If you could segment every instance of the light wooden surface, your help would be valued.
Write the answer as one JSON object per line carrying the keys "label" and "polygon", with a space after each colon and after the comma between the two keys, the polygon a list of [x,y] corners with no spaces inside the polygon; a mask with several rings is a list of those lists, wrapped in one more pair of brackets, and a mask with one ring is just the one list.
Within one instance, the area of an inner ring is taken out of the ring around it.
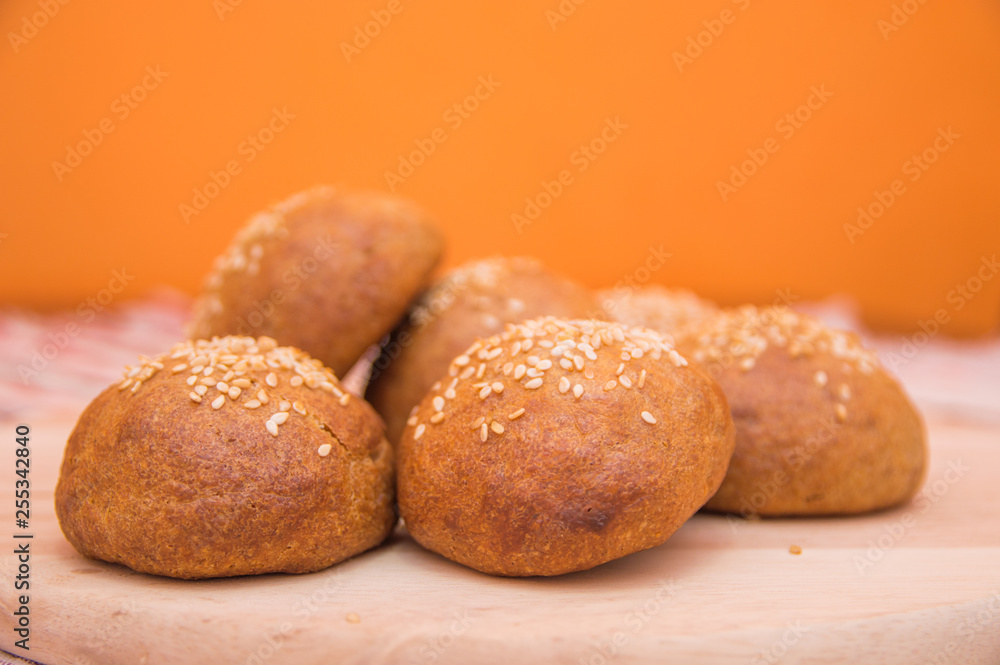
{"label": "light wooden surface", "polygon": [[[851,519],[740,521],[709,515],[697,515],[663,546],[581,573],[550,579],[499,579],[482,575],[422,550],[400,530],[384,547],[317,574],[188,582],[152,577],[80,557],[62,537],[54,515],[51,495],[71,421],[41,421],[32,423],[31,653],[26,655],[48,664],[131,663],[546,663],[952,663],[997,665],[1000,653],[1000,424],[938,419],[930,423],[932,461],[923,499],[898,510]],[[0,646],[12,651],[13,544],[3,547],[0,593]],[[13,471],[1,473],[2,523],[13,533]],[[13,442],[14,423],[0,423],[1,435]],[[801,546],[802,555],[790,554],[790,545]]]}

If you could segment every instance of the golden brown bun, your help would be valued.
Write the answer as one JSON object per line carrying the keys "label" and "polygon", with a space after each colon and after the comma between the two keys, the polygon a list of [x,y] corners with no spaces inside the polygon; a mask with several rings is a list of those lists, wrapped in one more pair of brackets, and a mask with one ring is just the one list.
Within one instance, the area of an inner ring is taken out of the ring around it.
{"label": "golden brown bun", "polygon": [[554,575],[585,569],[663,543],[715,492],[724,476],[734,443],[733,426],[722,390],[700,369],[690,365],[655,332],[598,321],[568,321],[547,317],[508,327],[504,333],[476,343],[455,360],[409,421],[399,444],[398,506],[410,533],[420,544],[453,560],[486,573],[509,576]]}
{"label": "golden brown bun", "polygon": [[680,328],[703,320],[715,314],[719,309],[714,303],[684,289],[668,289],[656,284],[638,288],[620,287],[598,291],[596,297],[607,319],[624,323],[630,326],[640,326],[671,335]]}
{"label": "golden brown bun", "polygon": [[382,422],[367,403],[344,392],[332,372],[297,349],[277,346],[271,338],[228,337],[212,341],[187,342],[130,370],[121,384],[108,388],[84,411],[68,442],[55,495],[59,524],[70,543],[85,556],[126,565],[138,571],[181,578],[201,578],[278,572],[301,573],[322,569],[381,543],[394,525],[393,450],[382,434]]}
{"label": "golden brown bun", "polygon": [[745,307],[727,311],[677,337],[677,346],[689,358],[702,363],[726,392],[736,426],[736,450],[723,485],[705,507],[711,510],[752,515],[815,515],[861,513],[896,505],[909,499],[918,491],[925,473],[927,450],[922,420],[898,383],[881,368],[874,353],[863,348],[855,335],[831,329],[814,319],[785,309]]}
{"label": "golden brown bun", "polygon": [[272,336],[281,343],[303,349],[342,376],[370,345],[377,343],[398,322],[415,296],[425,287],[443,249],[443,236],[420,209],[406,201],[375,193],[341,193],[327,186],[297,194],[254,217],[237,235],[227,252],[218,258],[212,273],[208,276],[189,328],[190,338],[203,339],[230,334]]}
{"label": "golden brown bun", "polygon": [[588,317],[596,305],[591,292],[578,284],[550,272],[536,259],[525,257],[495,257],[467,263],[453,270],[425,293],[411,310],[405,324],[398,329],[373,368],[371,383],[366,396],[387,423],[387,438],[394,444],[398,441],[410,411],[426,393],[432,384],[446,372],[450,362],[478,337],[487,337],[502,331],[504,324],[547,315],[569,318]]}

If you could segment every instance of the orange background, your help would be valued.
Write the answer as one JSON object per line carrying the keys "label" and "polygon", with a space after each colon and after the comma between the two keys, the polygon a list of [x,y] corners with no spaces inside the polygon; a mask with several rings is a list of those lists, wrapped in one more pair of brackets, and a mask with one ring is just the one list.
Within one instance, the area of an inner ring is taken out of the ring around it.
{"label": "orange background", "polygon": [[[145,3],[9,0],[0,5],[0,155],[0,301],[37,308],[72,307],[106,287],[114,269],[136,275],[123,296],[137,296],[162,283],[194,293],[212,261],[251,213],[297,190],[322,182],[389,191],[384,174],[440,127],[448,138],[395,190],[437,214],[450,240],[447,265],[487,254],[533,254],[591,286],[610,285],[634,272],[659,245],[673,255],[651,280],[693,288],[724,303],[772,302],[778,288],[808,299],[844,292],[858,298],[868,323],[909,331],[942,307],[950,312],[949,335],[996,330],[1000,316],[1000,279],[989,280],[972,298],[949,296],[1000,246],[1000,128],[1000,4],[993,0],[855,3],[740,0],[622,3],[588,0],[552,27],[560,1],[483,3],[400,0],[390,22],[348,62],[342,49],[389,0],[354,2],[241,3],[219,17],[219,2]],[[907,187],[882,216],[851,244],[843,227],[897,178]],[[715,184],[771,137],[779,148],[725,203]],[[520,234],[510,219],[565,168],[573,182]],[[233,159],[241,172],[187,225],[178,209]],[[115,128],[60,183],[52,166],[107,117]],[[906,160],[932,146],[938,130],[949,127],[961,137],[913,183],[903,171]],[[599,135],[606,118],[620,118],[628,127],[581,173],[572,154]],[[239,148],[247,136],[264,128],[276,107],[296,116],[251,162]],[[807,101],[812,85],[833,93],[788,139],[776,128],[777,121]],[[490,76],[501,84],[455,129],[443,114]],[[148,65],[169,74],[123,119],[114,100],[142,82]],[[12,46],[42,4],[59,9],[36,33]],[[703,50],[679,71],[674,56],[708,27],[721,34],[702,33]],[[885,38],[878,25],[904,4],[916,12]],[[731,24],[712,23],[726,9]]]}

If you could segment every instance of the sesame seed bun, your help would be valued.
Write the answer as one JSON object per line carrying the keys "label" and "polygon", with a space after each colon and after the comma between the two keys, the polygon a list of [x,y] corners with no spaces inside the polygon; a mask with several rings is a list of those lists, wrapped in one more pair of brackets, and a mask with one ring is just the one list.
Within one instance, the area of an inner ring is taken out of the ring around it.
{"label": "sesame seed bun", "polygon": [[669,289],[659,285],[649,285],[641,288],[619,287],[598,291],[596,297],[607,319],[621,322],[631,326],[642,326],[662,333],[671,334],[685,326],[702,321],[716,313],[719,309],[714,303],[684,289]]}
{"label": "sesame seed bun", "polygon": [[375,193],[344,193],[329,187],[320,187],[295,195],[252,218],[217,262],[206,280],[189,329],[190,338],[203,339],[230,334],[274,337],[281,343],[303,349],[342,376],[370,346],[386,335],[404,314],[411,301],[425,287],[443,249],[443,239],[438,229],[418,207],[408,201]]}
{"label": "sesame seed bun", "polygon": [[177,344],[171,351],[126,369],[124,381],[107,389],[87,407],[69,438],[55,495],[56,513],[66,538],[82,555],[125,565],[137,571],[180,578],[202,578],[277,572],[302,573],[322,569],[381,543],[394,525],[393,451],[382,434],[382,422],[367,403],[345,392],[332,372],[300,350],[276,345],[272,338],[228,337]]}
{"label": "sesame seed bun", "polygon": [[486,573],[509,576],[554,575],[585,569],[663,543],[716,491],[724,475],[734,444],[733,426],[722,390],[699,368],[690,365],[658,333],[600,321],[569,321],[547,317],[507,327],[502,334],[479,340],[453,361],[443,377],[427,394],[408,423],[399,444],[398,506],[410,533],[420,544],[453,560]]}
{"label": "sesame seed bun", "polygon": [[918,491],[925,474],[927,452],[926,437],[920,416],[896,380],[885,372],[874,353],[864,348],[854,334],[832,329],[810,317],[784,309],[747,306],[722,312],[676,338],[678,347],[688,358],[701,363],[725,390],[736,426],[736,450],[724,483],[705,508],[751,516],[851,514],[886,508],[907,501]]}
{"label": "sesame seed bun", "polygon": [[467,263],[451,271],[426,292],[411,309],[405,323],[396,331],[373,368],[372,377],[366,396],[386,422],[388,439],[394,443],[399,439],[410,411],[426,393],[434,382],[447,371],[450,362],[478,337],[487,337],[502,331],[505,324],[545,315],[572,318],[588,317],[596,305],[591,291],[546,269],[537,259],[526,257],[493,257]]}

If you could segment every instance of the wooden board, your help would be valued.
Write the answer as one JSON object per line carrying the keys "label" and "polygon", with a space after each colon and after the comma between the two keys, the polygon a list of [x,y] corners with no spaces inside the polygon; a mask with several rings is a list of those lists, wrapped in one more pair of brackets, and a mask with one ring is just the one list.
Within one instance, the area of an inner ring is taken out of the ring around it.
{"label": "wooden board", "polygon": [[[187,582],[149,576],[80,557],[60,534],[52,505],[53,488],[71,421],[32,422],[31,651],[14,649],[13,618],[13,468],[0,473],[1,529],[0,647],[51,665],[105,663],[260,663],[305,665],[313,663],[680,663],[1000,663],[1000,424],[939,417],[930,422],[932,463],[922,497],[906,508],[850,519],[794,519],[750,522],[698,514],[665,545],[585,572],[549,579],[500,579],[479,574],[421,549],[400,529],[384,547],[319,573]],[[14,422],[0,423],[8,465],[13,467]],[[790,545],[801,546],[801,555],[790,554]]]}

